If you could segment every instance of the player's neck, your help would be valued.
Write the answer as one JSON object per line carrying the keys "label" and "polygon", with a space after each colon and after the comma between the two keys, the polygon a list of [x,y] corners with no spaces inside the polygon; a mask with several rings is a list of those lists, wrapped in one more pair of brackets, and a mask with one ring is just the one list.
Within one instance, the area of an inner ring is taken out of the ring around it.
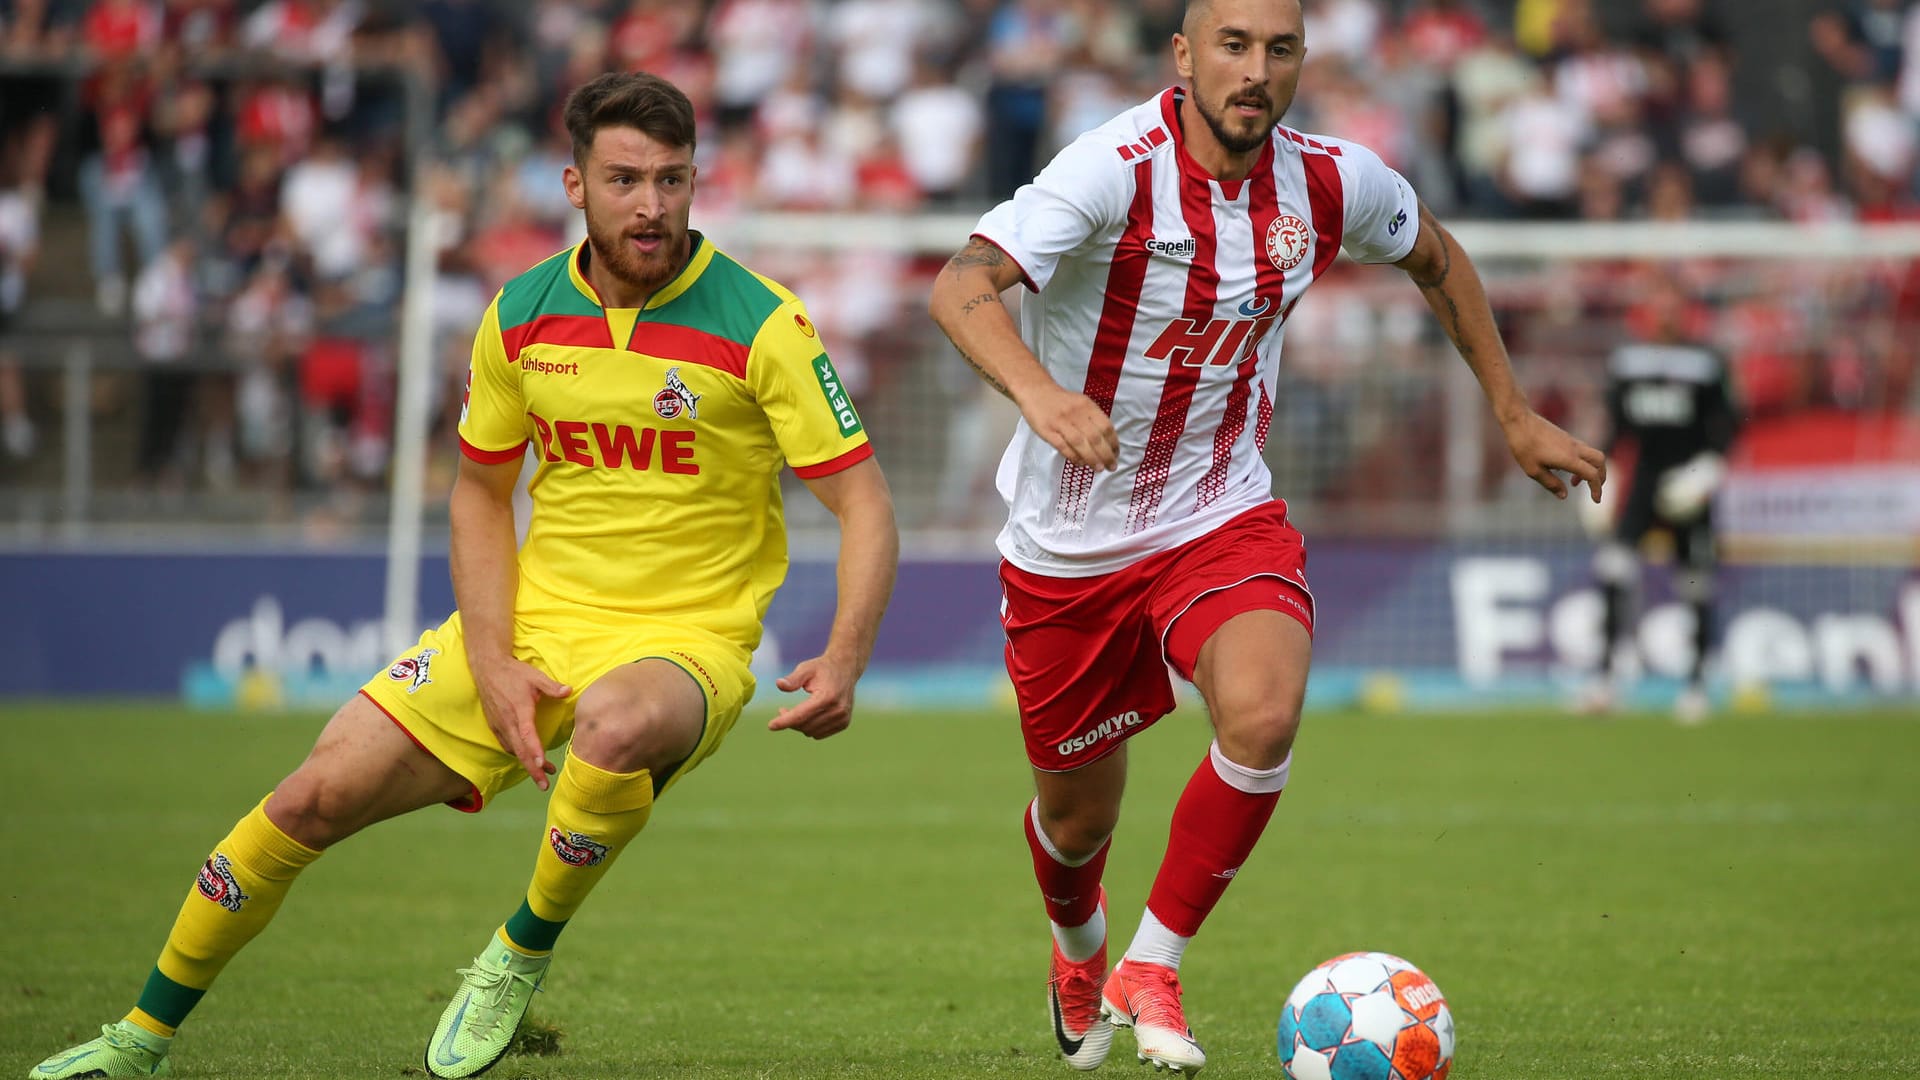
{"label": "player's neck", "polygon": [[1177,113],[1184,149],[1193,162],[1217,180],[1228,182],[1242,181],[1251,176],[1261,157],[1262,147],[1243,153],[1234,153],[1221,144],[1200,112],[1192,93],[1182,94]]}
{"label": "player's neck", "polygon": [[633,282],[612,273],[590,243],[586,245],[584,276],[605,308],[643,308],[656,292],[683,273],[691,259],[694,246],[691,231],[681,239],[681,248],[671,261],[672,271],[656,281]]}

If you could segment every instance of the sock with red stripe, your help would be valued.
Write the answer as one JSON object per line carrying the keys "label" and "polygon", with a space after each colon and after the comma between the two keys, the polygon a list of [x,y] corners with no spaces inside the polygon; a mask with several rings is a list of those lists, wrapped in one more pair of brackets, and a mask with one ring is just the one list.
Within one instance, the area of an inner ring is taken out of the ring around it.
{"label": "sock with red stripe", "polygon": [[1099,906],[1100,884],[1111,845],[1110,838],[1092,855],[1075,862],[1062,855],[1039,826],[1037,799],[1030,803],[1023,816],[1025,832],[1033,860],[1035,874],[1053,930],[1055,940],[1068,960],[1079,962],[1093,957],[1106,941],[1106,919]]}
{"label": "sock with red stripe", "polygon": [[1253,770],[1226,759],[1216,741],[1184,790],[1173,814],[1167,851],[1151,890],[1141,926],[1126,954],[1129,959],[1177,968],[1186,946],[1251,853],[1270,818],[1288,778],[1292,755],[1271,770]]}

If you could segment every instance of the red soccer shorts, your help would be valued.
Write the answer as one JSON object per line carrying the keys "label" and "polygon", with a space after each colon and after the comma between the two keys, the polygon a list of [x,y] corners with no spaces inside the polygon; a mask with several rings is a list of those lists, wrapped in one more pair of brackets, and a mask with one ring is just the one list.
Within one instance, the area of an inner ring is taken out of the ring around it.
{"label": "red soccer shorts", "polygon": [[1169,669],[1189,681],[1202,644],[1229,618],[1250,610],[1276,610],[1295,618],[1312,634],[1313,602],[1305,580],[1304,539],[1287,521],[1284,501],[1274,501],[1235,517],[1211,533],[1116,572],[1085,578],[1058,578],[1029,573],[1003,561],[1001,567],[1006,665],[1015,690],[1030,763],[1045,771],[1070,771],[1095,761],[1175,708]]}

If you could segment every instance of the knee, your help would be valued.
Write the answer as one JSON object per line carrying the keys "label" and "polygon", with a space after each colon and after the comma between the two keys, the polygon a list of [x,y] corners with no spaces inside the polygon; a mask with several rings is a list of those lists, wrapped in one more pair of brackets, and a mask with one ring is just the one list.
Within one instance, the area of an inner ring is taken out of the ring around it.
{"label": "knee", "polygon": [[646,769],[657,773],[676,764],[688,756],[698,743],[699,733],[676,723],[669,710],[638,696],[593,692],[597,686],[582,695],[578,703],[570,753],[609,772],[626,773]]}
{"label": "knee", "polygon": [[1119,809],[1117,805],[1111,806],[1088,803],[1058,807],[1040,806],[1038,821],[1043,834],[1061,856],[1070,862],[1082,861],[1096,854],[1112,834],[1117,824]]}
{"label": "knee", "polygon": [[1228,702],[1216,707],[1213,719],[1217,738],[1222,752],[1230,761],[1250,769],[1263,770],[1275,768],[1283,762],[1291,751],[1301,720],[1301,710],[1298,703],[1267,698],[1237,702]]}
{"label": "knee", "polygon": [[318,850],[331,846],[360,827],[359,808],[348,790],[316,770],[302,768],[279,783],[265,806],[270,821],[286,835],[308,847]]}

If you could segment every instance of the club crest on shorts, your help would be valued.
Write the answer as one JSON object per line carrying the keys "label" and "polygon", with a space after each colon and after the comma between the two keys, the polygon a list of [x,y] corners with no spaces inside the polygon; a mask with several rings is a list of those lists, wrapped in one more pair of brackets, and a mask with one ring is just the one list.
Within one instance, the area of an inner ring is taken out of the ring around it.
{"label": "club crest on shorts", "polygon": [[1273,265],[1282,272],[1291,271],[1302,263],[1306,257],[1312,236],[1310,229],[1305,221],[1294,215],[1284,214],[1275,218],[1268,227],[1266,238],[1266,253]]}
{"label": "club crest on shorts", "polygon": [[558,828],[550,827],[549,834],[550,843],[557,857],[569,865],[577,867],[587,867],[599,864],[607,857],[609,850],[608,846],[596,842],[578,832],[568,832],[564,836]]}
{"label": "club crest on shorts", "polygon": [[217,852],[205,862],[197,877],[196,888],[200,894],[230,912],[239,912],[244,904],[250,897],[243,892],[231,870],[231,864],[226,856]]}
{"label": "club crest on shorts", "polygon": [[654,396],[653,405],[655,412],[663,419],[675,419],[684,411],[690,419],[698,419],[697,402],[702,395],[694,393],[680,377],[678,366],[668,369],[665,378],[666,386]]}
{"label": "club crest on shorts", "polygon": [[416,657],[407,657],[397,660],[388,670],[387,675],[389,679],[398,682],[408,682],[407,693],[411,695],[423,686],[431,683],[430,668],[432,658],[441,651],[433,648],[422,649]]}

